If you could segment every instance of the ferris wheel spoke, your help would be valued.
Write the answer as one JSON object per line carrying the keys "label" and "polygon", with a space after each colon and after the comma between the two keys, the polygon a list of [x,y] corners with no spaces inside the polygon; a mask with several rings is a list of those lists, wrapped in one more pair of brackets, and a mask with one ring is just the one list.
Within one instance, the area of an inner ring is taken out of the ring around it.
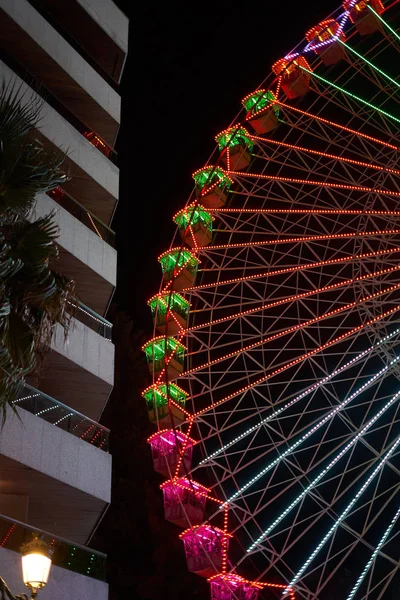
{"label": "ferris wheel spoke", "polygon": [[363,485],[361,486],[356,494],[349,503],[339,517],[318,544],[291,581],[289,586],[293,587],[303,574],[322,548],[330,538],[340,524],[342,520],[344,520],[352,508],[370,484],[373,481],[387,461],[392,455],[396,449],[400,444],[400,435],[394,442],[391,447],[375,468]]}
{"label": "ferris wheel spoke", "polygon": [[[400,265],[392,267],[370,273],[353,278],[345,280],[323,287],[303,292],[294,296],[285,297],[265,304],[244,310],[227,316],[202,323],[185,330],[185,333],[191,333],[200,329],[206,328],[240,318],[243,318],[252,314],[285,304],[294,302],[314,295],[318,295],[331,290],[350,286],[359,281],[363,281],[400,270]],[[229,306],[225,304],[223,305],[224,313]],[[213,312],[216,310],[214,306]],[[216,308],[218,309],[218,304]]]}
{"label": "ferris wheel spoke", "polygon": [[[352,129],[341,124],[316,114],[310,113],[290,104],[277,100],[276,101],[277,105],[285,109],[288,113],[292,112],[308,118],[312,122],[318,122],[333,129],[333,131],[338,130],[340,133],[344,131],[352,136],[352,138],[359,139],[372,144],[372,146],[368,148],[367,154],[371,153],[372,157],[375,149],[376,152],[376,146],[396,151],[400,151],[400,147],[389,142],[373,136],[371,136],[359,130]],[[364,153],[366,148],[364,146]]]}
{"label": "ferris wheel spoke", "polygon": [[[379,372],[355,392],[349,396],[335,408],[318,421],[310,426],[307,431],[275,459],[264,467],[243,486],[228,499],[227,503],[232,502],[268,472],[276,465],[278,464],[300,446],[317,431],[326,424],[356,397],[371,385],[385,373],[389,368],[388,366]],[[321,472],[313,486],[321,480],[323,476],[353,445],[377,420],[385,411],[379,411],[375,417],[367,424],[367,429],[363,429],[353,437],[351,441],[345,446],[346,450],[341,452],[335,457],[334,462]],[[386,404],[385,410],[387,410],[400,396],[400,392]],[[271,533],[269,529],[265,536]],[[279,444],[276,444],[276,448],[279,448]],[[308,493],[308,489],[303,494]],[[297,433],[301,434],[301,431]],[[303,497],[302,495],[299,500]]]}
{"label": "ferris wheel spoke", "polygon": [[[351,534],[355,540],[349,543],[346,547],[340,546],[335,553],[331,552],[334,545],[334,539],[336,532],[332,536],[328,553],[330,562],[341,555],[343,555],[334,569],[332,569],[328,577],[324,577],[324,572],[327,565],[327,561],[319,565],[317,565],[310,571],[310,575],[314,572],[320,571],[320,576],[317,589],[320,593],[326,585],[350,554],[355,551],[359,543],[369,550],[374,550],[374,546],[365,537],[374,524],[374,520],[365,523],[361,531],[354,531],[345,521],[339,525],[344,530]],[[389,506],[398,494],[398,490],[397,486],[393,486],[388,492],[389,497],[381,504],[375,515],[375,520],[382,515],[385,515]],[[381,556],[387,560],[389,564],[395,564],[395,561],[390,557],[381,553]],[[363,504],[371,504],[376,500],[377,496],[373,495],[374,500]]]}
{"label": "ferris wheel spoke", "polygon": [[[211,366],[235,358],[239,355],[264,345],[317,323],[336,316],[343,312],[347,312],[352,308],[358,306],[371,300],[400,289],[400,283],[398,283],[369,295],[343,305],[337,308],[296,325],[284,329],[266,337],[262,337],[257,341],[216,358],[210,360],[206,363],[193,367],[182,374],[184,377],[195,372],[207,369]],[[226,347],[229,343],[223,345]],[[232,343],[235,343],[235,338]]]}
{"label": "ferris wheel spoke", "polygon": [[[276,63],[263,85],[243,100],[244,111],[216,138],[218,146],[207,165],[194,173],[195,189],[185,208],[178,214],[175,246],[163,256],[159,313],[153,314],[157,338],[180,343],[180,357],[170,369],[171,357],[165,357],[165,372],[152,365],[156,390],[178,411],[171,425],[199,441],[193,452],[194,464],[180,456],[188,480],[211,487],[206,521],[213,526],[225,522],[229,506],[229,529],[239,543],[227,567],[229,574],[246,565],[262,579],[284,582],[284,600],[315,600],[336,595],[351,600],[378,600],[400,580],[398,565],[400,448],[400,306],[399,151],[398,139],[400,78],[394,70],[399,53],[398,12],[392,0],[344,0],[344,6],[307,32],[306,41]],[[179,407],[161,387],[167,369],[186,398],[179,417]],[[168,426],[157,406],[156,414],[160,429]],[[260,597],[267,593],[261,584]]]}
{"label": "ferris wheel spoke", "polygon": [[[314,155],[320,157],[354,165],[358,167],[364,167],[368,169],[377,170],[385,172],[390,172],[397,175],[400,173],[398,169],[391,169],[390,167],[374,163],[357,160],[346,156],[324,152],[311,148],[285,142],[279,139],[269,138],[251,135],[250,134],[249,138],[258,143],[262,147],[266,146],[267,151],[270,146],[277,146],[280,151],[284,148],[295,151],[297,153],[303,153],[307,155]],[[266,158],[270,160],[267,154]],[[213,209],[217,211],[219,209]],[[374,158],[376,159],[376,154]],[[364,155],[365,153],[360,154]]]}
{"label": "ferris wheel spoke", "polygon": [[[388,74],[381,69],[367,58],[366,56],[361,54],[354,49],[351,45],[339,39],[338,42],[349,52],[363,63],[365,63],[373,72],[377,73],[388,81],[393,85],[395,89],[400,89],[400,84]],[[366,75],[364,71],[356,65],[357,70],[362,76]],[[374,80],[375,85],[379,85],[379,80],[378,79]]]}
{"label": "ferris wheel spoke", "polygon": [[345,184],[333,182],[327,182],[322,180],[318,181],[303,179],[270,175],[255,173],[229,171],[229,175],[238,177],[264,179],[270,181],[277,181],[281,183],[299,184],[312,186],[315,187],[336,189],[349,191],[352,192],[364,192],[396,197],[400,197],[400,192],[358,185]]}
{"label": "ferris wheel spoke", "polygon": [[369,6],[367,7],[384,26],[386,30],[390,32],[393,36],[394,38],[400,42],[400,37],[398,33],[388,24],[386,20],[382,18],[382,17],[373,7]]}
{"label": "ferris wheel spoke", "polygon": [[[272,420],[275,419],[287,410],[292,407],[305,397],[326,384],[332,379],[345,371],[352,366],[355,365],[369,354],[381,344],[387,341],[396,334],[396,330],[388,335],[383,341],[379,342],[374,346],[369,347],[346,363],[318,381],[297,395],[287,403],[285,398],[281,401],[285,404],[278,409],[274,410],[272,413],[262,420],[249,428],[220,448],[207,456],[206,458],[199,462],[199,466],[205,464],[244,438]],[[279,404],[277,400],[274,405]],[[271,410],[268,406],[266,410]]]}
{"label": "ferris wheel spoke", "polygon": [[386,541],[392,530],[400,516],[400,508],[399,506],[396,512],[388,526],[384,532],[377,545],[369,560],[365,566],[348,596],[346,600],[352,600],[372,566],[375,560]]}
{"label": "ferris wheel spoke", "polygon": [[240,395],[255,387],[268,381],[287,370],[294,367],[300,363],[304,362],[312,356],[337,344],[345,339],[355,335],[369,325],[373,325],[395,313],[400,309],[400,304],[384,312],[363,324],[353,328],[341,335],[334,338],[317,348],[304,354],[299,357],[264,375],[256,380],[237,390],[229,394],[224,398],[215,402],[210,405],[203,408],[194,413],[194,417],[204,414]]}
{"label": "ferris wheel spoke", "polygon": [[400,246],[392,248],[388,248],[374,252],[355,254],[334,259],[335,258],[314,262],[308,262],[304,264],[298,265],[272,270],[257,274],[251,274],[236,278],[223,280],[218,280],[212,283],[208,283],[201,285],[185,288],[185,291],[190,291],[195,292],[209,289],[213,290],[221,286],[236,284],[243,282],[269,278],[274,276],[279,275],[323,267],[329,265],[358,261],[368,258],[375,258],[386,255],[400,252]]}
{"label": "ferris wheel spoke", "polygon": [[[347,104],[349,112],[354,112],[354,107],[348,103],[348,98],[356,102],[365,109],[372,109],[372,114],[379,114],[379,116],[389,120],[389,122],[400,123],[400,118],[382,109],[339,85],[328,80],[315,72],[308,69],[303,66],[300,66],[301,70],[309,74],[310,77],[317,81],[320,87],[316,86],[315,90],[319,93],[323,95],[329,90],[333,89],[339,92],[344,96],[346,96]],[[342,108],[345,105],[341,104]]]}
{"label": "ferris wheel spoke", "polygon": [[[289,215],[294,214],[297,218],[293,225],[287,227],[287,235],[297,232],[295,230],[307,223],[309,233],[323,233],[327,234],[335,232],[346,231],[349,227],[355,231],[360,230],[360,223],[378,228],[386,219],[386,225],[389,225],[391,221],[395,226],[397,215],[390,213],[393,211],[386,211],[386,218],[382,212],[374,214],[371,212],[353,211],[334,211],[330,212],[321,210],[313,210],[293,212],[283,210],[274,212],[273,209],[270,214],[266,213],[260,214],[253,210],[253,216],[248,217],[243,225],[240,229],[235,228],[233,223],[229,223],[229,219],[225,217],[225,224],[224,233],[229,234],[230,239],[233,240],[235,235],[241,238],[251,236],[256,242],[257,236],[264,237],[267,235],[277,235],[277,232],[273,230],[288,221]],[[338,216],[343,217],[343,222],[338,222]],[[233,215],[231,220],[235,217],[238,215]],[[274,227],[271,226],[274,221]]]}
{"label": "ferris wheel spoke", "polygon": [[[305,162],[306,157],[309,162],[311,156],[315,162],[314,170],[318,168],[318,164],[321,163],[321,159],[334,161],[333,164],[343,167],[344,163],[359,170],[362,167],[367,170],[397,173],[397,169],[387,170],[384,164],[379,164],[379,155],[371,153],[370,162],[368,162],[347,156],[346,152],[346,148],[343,148],[343,140],[337,142],[337,146],[338,154],[333,154],[329,152],[315,149],[309,146],[315,145],[315,141],[314,136],[308,136],[306,140],[308,146],[286,142],[279,138],[262,138],[258,136],[249,136],[249,138],[256,142],[260,151],[263,150],[264,154],[259,156],[269,162],[279,162],[286,165],[288,157],[291,157],[290,166],[307,171],[307,164],[310,171],[309,163]],[[364,158],[366,153],[360,151],[356,153],[352,147],[352,154]],[[297,128],[295,121],[290,129]],[[329,148],[336,146],[331,141]],[[381,160],[383,163],[383,156]]]}

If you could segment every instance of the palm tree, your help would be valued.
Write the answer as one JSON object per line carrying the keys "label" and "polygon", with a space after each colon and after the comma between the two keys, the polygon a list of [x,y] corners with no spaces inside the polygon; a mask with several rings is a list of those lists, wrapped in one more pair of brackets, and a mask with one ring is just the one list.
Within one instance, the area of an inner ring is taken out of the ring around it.
{"label": "palm tree", "polygon": [[51,214],[36,220],[29,219],[38,193],[48,191],[66,181],[66,176],[62,169],[64,154],[46,151],[34,134],[39,125],[41,105],[22,94],[20,88],[2,84],[0,88],[0,411],[4,425],[8,405],[15,410],[13,403],[27,375],[37,369],[40,349],[49,344],[54,326],[58,322],[68,331],[71,315],[66,309],[69,304],[75,305],[74,283],[53,270],[52,265],[59,254],[55,242],[58,232]]}

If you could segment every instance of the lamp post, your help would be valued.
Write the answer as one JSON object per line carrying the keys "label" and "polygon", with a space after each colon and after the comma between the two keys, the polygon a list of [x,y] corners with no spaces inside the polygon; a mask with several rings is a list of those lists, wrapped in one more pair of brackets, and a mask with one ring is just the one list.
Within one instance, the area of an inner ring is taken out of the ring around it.
{"label": "lamp post", "polygon": [[[51,555],[47,544],[35,535],[33,540],[27,543],[21,548],[22,560],[23,581],[30,591],[32,600],[36,598],[39,590],[47,584],[51,567]],[[8,586],[4,580],[0,577],[0,600],[29,600],[26,594],[14,596],[11,592]]]}

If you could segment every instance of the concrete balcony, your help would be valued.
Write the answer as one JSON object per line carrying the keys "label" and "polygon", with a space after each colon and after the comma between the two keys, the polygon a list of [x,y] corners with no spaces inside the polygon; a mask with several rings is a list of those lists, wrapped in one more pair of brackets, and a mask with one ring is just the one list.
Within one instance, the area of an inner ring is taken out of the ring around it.
{"label": "concrete balcony", "polygon": [[32,381],[34,387],[38,388],[46,394],[56,398],[61,402],[82,413],[91,419],[98,422],[113,386],[114,378],[114,357],[115,349],[113,344],[81,322],[74,319],[66,341],[63,328],[57,325],[52,338],[50,350],[44,355],[39,377]]}
{"label": "concrete balcony", "polygon": [[110,83],[114,85],[120,81],[128,46],[128,20],[112,0],[57,0],[30,0],[30,2],[53,27],[103,76],[109,79]]}
{"label": "concrete balcony", "polygon": [[0,61],[0,76],[6,84],[14,84],[19,90],[22,103],[37,103],[41,106],[40,113],[40,126],[38,132],[38,136],[49,150],[61,150],[68,153],[64,165],[71,178],[65,185],[65,190],[106,224],[110,222],[117,202],[119,182],[119,170],[113,163],[78,132],[72,125],[47,103],[40,98],[37,93],[10,69],[4,62]]}
{"label": "concrete balcony", "polygon": [[53,211],[55,223],[59,226],[59,235],[57,242],[60,252],[59,258],[53,267],[61,273],[74,279],[76,283],[76,293],[81,302],[85,304],[101,315],[104,315],[116,284],[117,254],[116,250],[110,246],[52,199],[44,193],[37,196],[37,203],[32,215],[33,220],[42,217]]}
{"label": "concrete balcony", "polygon": [[[39,598],[43,600],[108,600],[108,585],[106,582],[88,577],[84,575],[58,566],[53,563],[48,584],[40,593]],[[14,594],[26,593],[27,591],[22,582],[21,557],[17,549],[11,550],[0,547],[0,553],[1,575],[7,582]]]}
{"label": "concrete balcony", "polygon": [[0,436],[0,469],[2,474],[0,490],[0,513],[12,519],[24,522],[40,530],[50,530],[55,536],[66,537],[73,542],[85,544],[111,499],[111,456],[97,447],[22,409],[18,409],[19,418],[10,410]]}
{"label": "concrete balcony", "polygon": [[112,0],[76,0],[85,10],[115,42],[126,55],[128,48],[128,31],[129,23],[128,19]]}
{"label": "concrete balcony", "polygon": [[110,145],[114,144],[120,121],[120,96],[46,20],[27,0],[0,0],[0,45],[36,79],[40,82],[93,131],[99,135]]}

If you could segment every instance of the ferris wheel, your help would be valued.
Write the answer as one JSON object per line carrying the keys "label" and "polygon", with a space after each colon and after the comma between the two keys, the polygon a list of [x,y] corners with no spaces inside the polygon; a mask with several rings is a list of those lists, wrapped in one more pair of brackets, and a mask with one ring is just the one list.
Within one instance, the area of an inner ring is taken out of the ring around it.
{"label": "ferris wheel", "polygon": [[178,230],[170,248],[159,258],[163,276],[160,292],[149,301],[154,320],[154,337],[144,347],[154,383],[143,392],[151,419],[159,428],[149,439],[155,468],[165,477],[162,487],[166,519],[178,525],[189,570],[209,579],[212,600],[252,600],[278,597],[314,600],[374,600],[398,598],[400,571],[400,139],[400,13],[397,2],[374,0],[347,0],[329,18],[308,30],[302,43],[275,64],[261,87],[243,99],[243,108],[234,122],[216,138],[217,146],[208,164],[194,173],[195,188],[186,205],[174,218]]}

